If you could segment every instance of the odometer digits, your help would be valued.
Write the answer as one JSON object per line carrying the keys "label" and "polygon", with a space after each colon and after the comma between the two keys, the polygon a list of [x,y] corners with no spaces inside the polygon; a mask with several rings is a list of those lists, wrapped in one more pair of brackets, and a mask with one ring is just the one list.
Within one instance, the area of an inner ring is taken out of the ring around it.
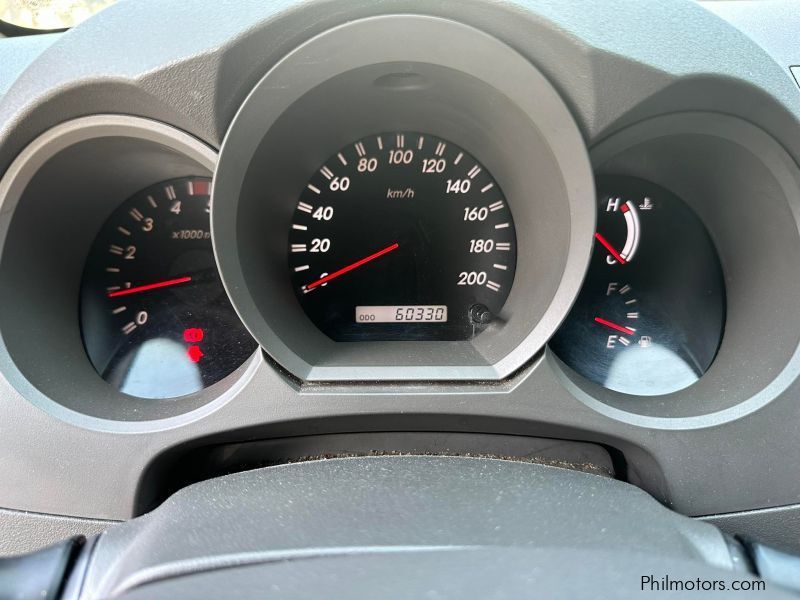
{"label": "odometer digits", "polygon": [[288,251],[290,274],[298,300],[311,320],[330,337],[338,341],[373,340],[464,340],[480,333],[502,309],[513,283],[516,264],[516,237],[513,219],[502,190],[486,168],[467,152],[451,142],[427,134],[404,132],[370,136],[339,150],[315,172],[298,199],[290,226]]}
{"label": "odometer digits", "polygon": [[404,322],[447,322],[447,306],[356,306],[356,323],[381,323]]}

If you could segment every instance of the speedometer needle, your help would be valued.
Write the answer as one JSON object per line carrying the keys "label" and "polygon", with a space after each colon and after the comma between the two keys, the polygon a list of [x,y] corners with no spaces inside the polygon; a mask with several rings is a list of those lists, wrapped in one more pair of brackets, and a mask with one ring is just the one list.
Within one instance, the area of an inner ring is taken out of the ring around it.
{"label": "speedometer needle", "polygon": [[319,286],[329,282],[380,257],[393,251],[399,248],[399,244],[396,242],[389,246],[336,271],[324,276],[317,280],[305,286],[303,290],[309,291]]}
{"label": "speedometer needle", "polygon": [[192,280],[192,276],[184,276],[182,277],[176,278],[149,284],[142,285],[134,287],[126,288],[108,293],[108,297],[111,298],[133,294],[150,290],[172,286],[188,282]]}
{"label": "speedometer needle", "polygon": [[606,249],[619,264],[622,265],[626,264],[626,260],[622,257],[620,253],[616,251],[606,239],[599,232],[595,233],[595,237]]}
{"label": "speedometer needle", "polygon": [[627,327],[622,326],[607,320],[600,317],[595,317],[594,321],[599,324],[603,325],[612,329],[628,335],[633,335],[635,332],[635,330]]}

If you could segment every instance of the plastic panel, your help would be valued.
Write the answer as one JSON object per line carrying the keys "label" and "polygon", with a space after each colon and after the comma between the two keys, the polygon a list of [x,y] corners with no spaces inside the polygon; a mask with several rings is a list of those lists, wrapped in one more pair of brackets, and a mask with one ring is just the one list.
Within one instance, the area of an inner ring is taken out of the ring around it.
{"label": "plastic panel", "polygon": [[0,530],[2,534],[0,538],[0,556],[7,556],[35,551],[70,537],[77,536],[91,537],[104,531],[116,522],[49,515],[0,509]]}
{"label": "plastic panel", "polygon": [[614,573],[629,572],[631,555],[655,555],[661,560],[686,560],[731,571],[734,567],[724,537],[712,526],[676,515],[636,488],[607,478],[539,465],[482,459],[407,456],[336,459],[272,467],[210,480],[184,489],[148,515],[109,530],[98,542],[84,585],[83,598],[114,597],[177,578],[191,579],[191,574],[278,562],[315,563],[303,559],[365,560],[374,555],[393,555],[397,559],[419,553],[518,548],[562,549],[589,553]]}

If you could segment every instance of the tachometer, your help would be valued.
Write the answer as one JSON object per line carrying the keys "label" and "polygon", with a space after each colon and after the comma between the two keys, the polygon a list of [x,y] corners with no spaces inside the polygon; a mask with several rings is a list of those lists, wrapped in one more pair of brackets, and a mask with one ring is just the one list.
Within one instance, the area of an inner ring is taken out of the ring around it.
{"label": "tachometer", "polygon": [[130,199],[111,215],[94,242],[85,268],[81,296],[81,321],[84,343],[91,362],[100,375],[124,393],[145,398],[177,397],[198,391],[230,374],[252,354],[257,346],[238,319],[222,286],[213,256],[209,226],[209,178],[192,177],[167,181],[144,190]]}
{"label": "tachometer", "polygon": [[290,272],[296,295],[308,316],[324,332],[336,341],[425,339],[459,340],[472,338],[498,316],[513,285],[516,262],[516,237],[513,219],[498,183],[478,160],[451,142],[421,133],[402,132],[370,136],[341,149],[318,169],[298,199],[291,226],[288,251]]}

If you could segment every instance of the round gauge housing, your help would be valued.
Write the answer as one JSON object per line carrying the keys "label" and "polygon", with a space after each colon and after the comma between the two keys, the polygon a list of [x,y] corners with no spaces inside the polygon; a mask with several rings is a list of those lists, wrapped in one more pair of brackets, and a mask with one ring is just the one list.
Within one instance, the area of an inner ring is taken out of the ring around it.
{"label": "round gauge housing", "polygon": [[555,353],[575,371],[592,381],[614,391],[641,396],[663,395],[683,389],[696,382],[712,364],[722,339],[726,308],[723,274],[717,252],[707,231],[696,215],[675,195],[652,183],[629,177],[600,177],[598,181],[598,219],[594,252],[584,286],[570,314],[550,344]]}
{"label": "round gauge housing", "polygon": [[[314,37],[278,62],[250,93],[228,129],[215,174],[212,206],[213,240],[221,275],[239,315],[262,347],[288,372],[306,381],[498,380],[510,376],[540,351],[561,323],[578,291],[589,256],[594,220],[594,187],[586,149],[575,122],[557,92],[531,63],[492,36],[453,21],[415,15],[392,15],[349,22]],[[447,192],[447,181],[469,180],[469,189]]]}
{"label": "round gauge housing", "polygon": [[516,261],[516,238],[513,220],[501,189],[482,164],[452,142],[422,133],[402,132],[373,135],[341,148],[315,173],[301,195],[292,220],[288,250],[290,273],[297,298],[314,324],[336,341],[397,340],[465,340],[479,334],[500,313],[513,284]]}
{"label": "round gauge housing", "polygon": [[150,187],[130,198],[109,217],[94,242],[85,267],[81,293],[81,328],[86,351],[97,372],[112,385],[128,395],[144,398],[173,398],[196,392],[218,381],[239,367],[255,350],[256,344],[241,324],[224,291],[214,261],[209,228],[210,178],[190,177],[171,180]]}

